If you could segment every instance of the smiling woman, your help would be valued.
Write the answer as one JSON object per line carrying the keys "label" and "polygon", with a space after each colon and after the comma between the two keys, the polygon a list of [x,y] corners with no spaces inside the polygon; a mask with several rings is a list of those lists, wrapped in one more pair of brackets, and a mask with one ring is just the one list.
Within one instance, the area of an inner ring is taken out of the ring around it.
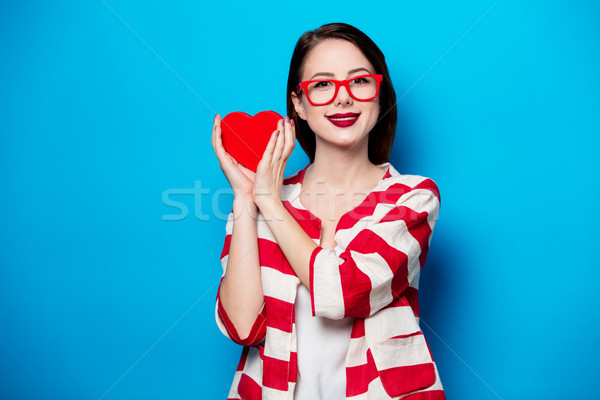
{"label": "smiling woman", "polygon": [[[298,41],[291,62],[287,89],[288,115],[277,124],[255,173],[236,162],[223,148],[219,115],[214,120],[212,142],[221,167],[234,191],[233,210],[228,219],[221,261],[224,273],[217,297],[216,312],[217,324],[225,335],[245,347],[229,395],[229,399],[383,399],[402,398],[436,400],[446,398],[436,368],[419,325],[418,284],[420,270],[425,262],[440,203],[438,188],[432,180],[420,176],[399,174],[388,161],[396,124],[395,95],[382,52],[364,33],[349,25],[337,22],[305,33]],[[284,180],[284,167],[294,148],[296,136],[309,157],[311,164]]]}

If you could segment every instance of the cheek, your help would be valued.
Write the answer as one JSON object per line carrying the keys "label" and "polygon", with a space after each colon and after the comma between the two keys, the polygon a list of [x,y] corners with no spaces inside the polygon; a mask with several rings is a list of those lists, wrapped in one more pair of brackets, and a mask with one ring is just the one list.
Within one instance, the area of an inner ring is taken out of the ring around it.
{"label": "cheek", "polygon": [[311,121],[310,120],[315,118],[315,117],[318,113],[318,107],[312,106],[306,99],[306,97],[302,97],[302,105],[307,122]]}
{"label": "cheek", "polygon": [[379,118],[381,111],[379,101],[378,99],[373,105],[373,108],[371,114],[370,112],[370,117],[368,122],[367,131],[370,131],[369,132],[373,129],[377,122]]}
{"label": "cheek", "polygon": [[315,107],[308,106],[310,107],[306,110],[307,122],[309,126],[313,132],[320,132],[321,130],[321,126],[320,124],[322,123],[318,113],[314,108]]}
{"label": "cheek", "polygon": [[321,120],[321,118],[325,112],[322,106],[314,106],[310,104],[306,101],[304,105],[305,114],[307,118],[307,122],[310,124],[314,124]]}

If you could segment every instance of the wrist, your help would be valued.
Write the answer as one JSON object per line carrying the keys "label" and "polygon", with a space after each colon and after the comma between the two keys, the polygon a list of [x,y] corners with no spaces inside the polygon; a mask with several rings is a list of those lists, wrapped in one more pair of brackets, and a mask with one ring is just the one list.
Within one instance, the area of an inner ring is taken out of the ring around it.
{"label": "wrist", "polygon": [[251,195],[244,196],[242,195],[235,195],[233,203],[233,212],[236,217],[242,214],[242,213],[246,213],[253,217],[256,217],[258,210],[257,205],[255,204]]}
{"label": "wrist", "polygon": [[282,202],[278,198],[274,198],[271,196],[259,196],[254,196],[254,201],[257,207],[261,213],[267,220],[271,219],[275,219],[279,220],[282,218],[281,215],[285,210]]}
{"label": "wrist", "polygon": [[281,201],[270,194],[254,194],[253,197],[253,201],[257,206],[259,209],[266,208],[270,207],[278,203],[281,203]]}

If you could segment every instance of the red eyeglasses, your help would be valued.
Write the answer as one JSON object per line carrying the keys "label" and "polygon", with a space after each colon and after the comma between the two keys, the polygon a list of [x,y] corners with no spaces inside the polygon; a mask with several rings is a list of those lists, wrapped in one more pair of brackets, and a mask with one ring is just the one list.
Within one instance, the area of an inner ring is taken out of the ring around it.
{"label": "red eyeglasses", "polygon": [[374,99],[378,96],[380,85],[382,78],[382,74],[367,74],[353,77],[345,80],[321,79],[304,81],[299,83],[296,88],[297,95],[303,90],[306,93],[307,99],[312,106],[320,106],[329,104],[335,100],[341,86],[344,86],[351,97],[358,101],[369,101]]}

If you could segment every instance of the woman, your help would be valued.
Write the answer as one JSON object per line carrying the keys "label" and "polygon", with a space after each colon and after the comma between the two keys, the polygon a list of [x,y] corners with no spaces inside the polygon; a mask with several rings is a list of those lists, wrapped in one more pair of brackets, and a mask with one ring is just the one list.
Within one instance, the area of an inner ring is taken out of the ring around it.
{"label": "woman", "polygon": [[[221,259],[224,272],[217,298],[216,318],[222,333],[245,347],[228,398],[253,399],[445,399],[434,362],[418,324],[417,286],[420,269],[424,264],[432,230],[438,216],[439,196],[435,182],[419,176],[400,175],[388,162],[396,124],[395,95],[382,52],[365,34],[348,24],[329,24],[305,33],[298,41],[291,61],[287,90],[289,116],[280,121],[254,174],[239,164],[222,147],[219,115],[215,119],[212,142],[222,169],[234,191],[233,210],[227,223],[225,243]],[[312,163],[284,180],[284,167],[294,147],[296,136]]]}

